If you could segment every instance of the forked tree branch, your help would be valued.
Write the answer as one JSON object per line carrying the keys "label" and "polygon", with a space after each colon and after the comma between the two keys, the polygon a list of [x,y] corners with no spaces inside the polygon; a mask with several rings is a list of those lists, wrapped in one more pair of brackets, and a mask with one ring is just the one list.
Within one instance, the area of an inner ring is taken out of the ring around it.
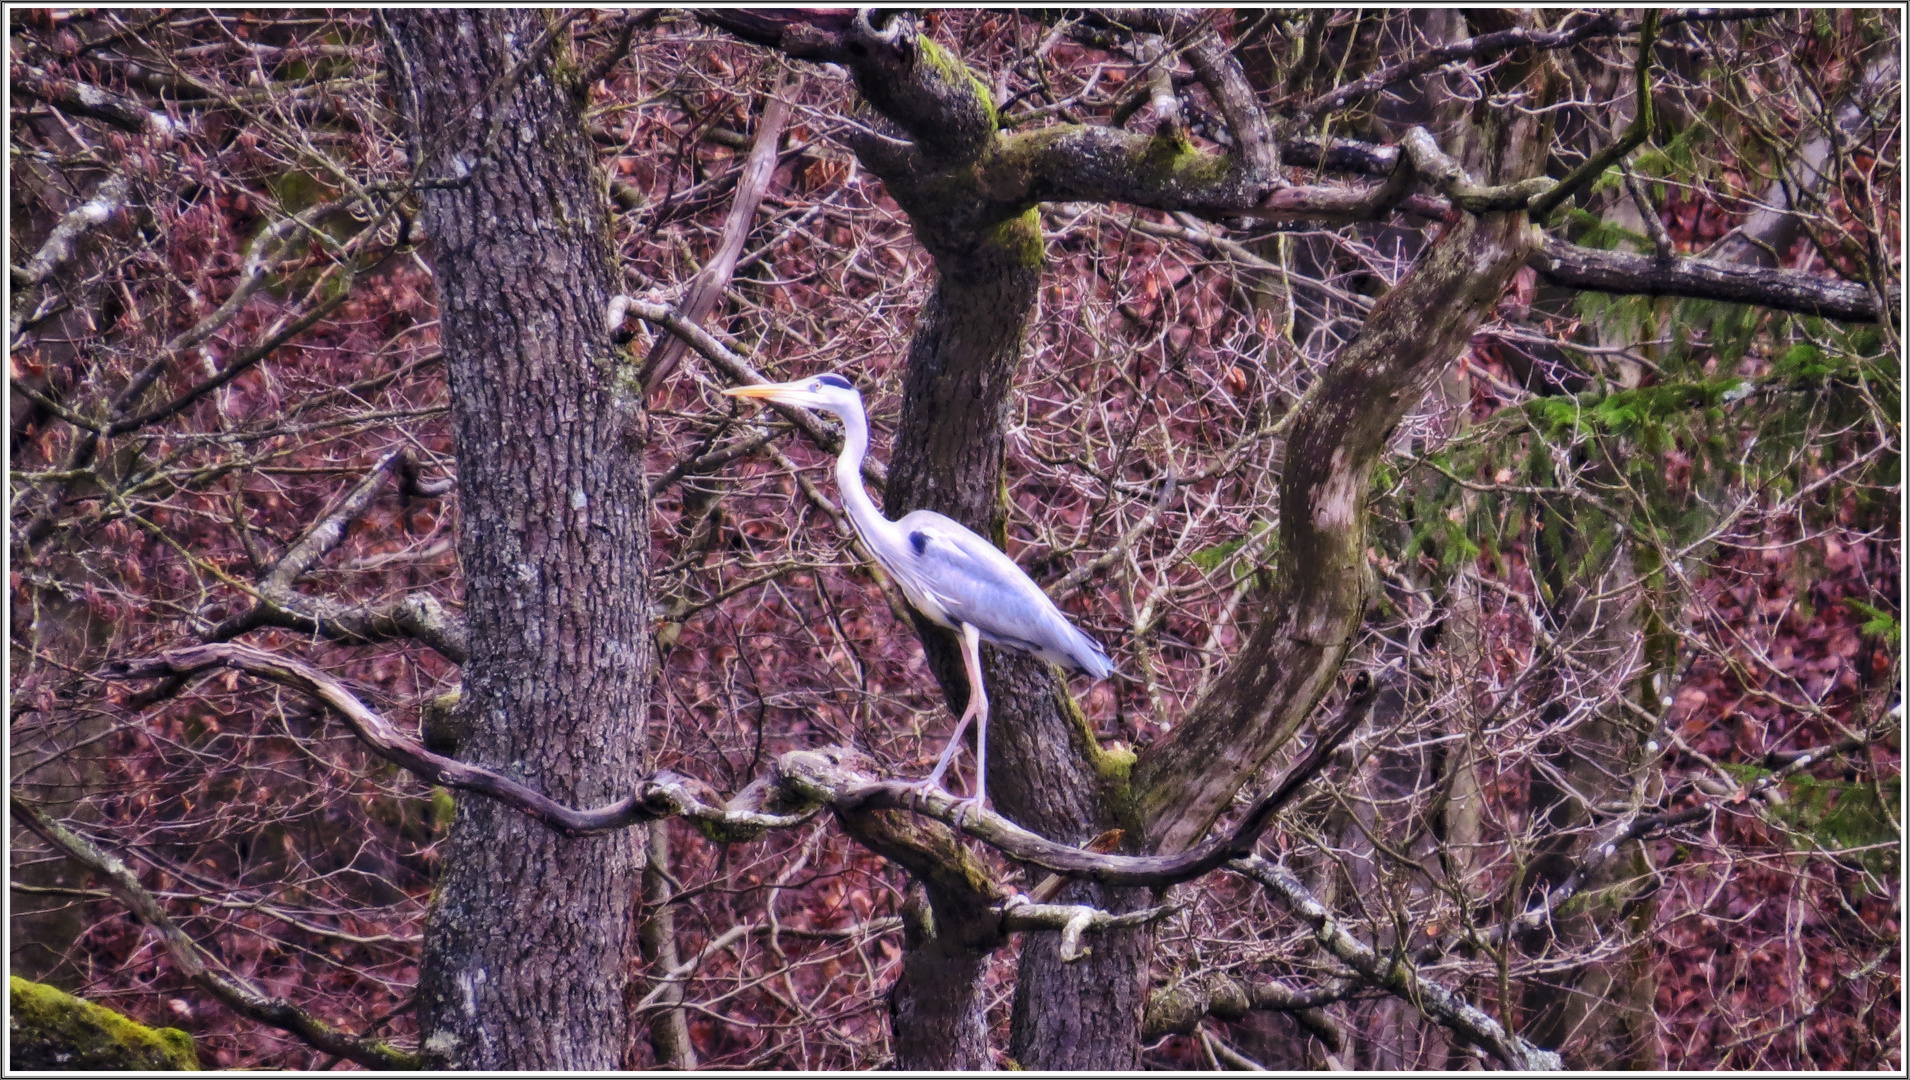
{"label": "forked tree branch", "polygon": [[276,626],[347,642],[364,642],[406,637],[426,644],[456,664],[468,660],[468,634],[463,618],[449,611],[429,592],[417,591],[377,604],[350,604],[324,597],[301,594],[294,585],[343,541],[351,525],[368,511],[395,475],[404,493],[433,498],[448,493],[455,485],[449,478],[431,480],[421,477],[418,463],[408,447],[399,447],[380,458],[354,488],[266,570],[257,588],[259,600],[253,607],[224,621],[205,635],[209,642],[224,642],[262,626]]}

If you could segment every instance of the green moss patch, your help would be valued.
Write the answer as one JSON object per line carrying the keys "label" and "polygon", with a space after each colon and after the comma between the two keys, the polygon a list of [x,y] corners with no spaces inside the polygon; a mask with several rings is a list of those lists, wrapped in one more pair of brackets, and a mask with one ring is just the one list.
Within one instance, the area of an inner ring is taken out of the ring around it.
{"label": "green moss patch", "polygon": [[176,1028],[151,1028],[110,1009],[76,998],[53,987],[11,976],[9,1029],[12,1068],[18,1070],[147,1070],[200,1070],[192,1036]]}

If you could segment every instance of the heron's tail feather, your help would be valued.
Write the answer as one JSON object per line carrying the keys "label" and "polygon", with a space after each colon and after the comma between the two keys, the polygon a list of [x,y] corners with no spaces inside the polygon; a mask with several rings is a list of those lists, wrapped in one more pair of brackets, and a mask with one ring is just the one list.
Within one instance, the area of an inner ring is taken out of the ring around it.
{"label": "heron's tail feather", "polygon": [[1070,658],[1078,669],[1096,681],[1105,679],[1118,672],[1102,645],[1093,638],[1076,628],[1069,626],[1075,637],[1075,646],[1070,652]]}

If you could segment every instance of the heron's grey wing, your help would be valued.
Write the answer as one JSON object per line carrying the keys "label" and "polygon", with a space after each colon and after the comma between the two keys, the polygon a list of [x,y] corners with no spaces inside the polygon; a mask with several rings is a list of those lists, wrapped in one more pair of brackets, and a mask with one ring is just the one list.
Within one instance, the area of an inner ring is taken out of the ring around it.
{"label": "heron's grey wing", "polygon": [[1084,671],[1100,679],[1112,669],[1100,645],[1071,624],[1039,587],[1002,551],[961,524],[933,512],[916,511],[899,522],[908,541],[906,571],[914,588],[932,598],[952,622],[973,625],[992,643],[1036,655]]}

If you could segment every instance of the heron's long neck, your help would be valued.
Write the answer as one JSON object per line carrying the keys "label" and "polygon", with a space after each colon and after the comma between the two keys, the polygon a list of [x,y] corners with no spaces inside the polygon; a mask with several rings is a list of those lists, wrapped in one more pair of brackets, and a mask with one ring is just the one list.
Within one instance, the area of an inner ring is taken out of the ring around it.
{"label": "heron's long neck", "polygon": [[844,446],[836,465],[838,486],[847,512],[857,531],[871,548],[886,547],[894,527],[878,510],[863,484],[860,469],[869,445],[869,432],[864,412],[859,408],[839,413],[845,432]]}

